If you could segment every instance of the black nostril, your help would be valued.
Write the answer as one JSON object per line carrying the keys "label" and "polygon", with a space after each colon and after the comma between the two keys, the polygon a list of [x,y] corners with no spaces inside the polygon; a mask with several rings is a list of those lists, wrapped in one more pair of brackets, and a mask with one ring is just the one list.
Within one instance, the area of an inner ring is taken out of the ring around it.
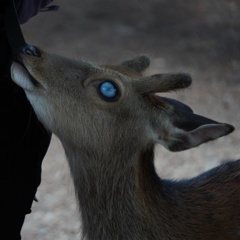
{"label": "black nostril", "polygon": [[25,47],[24,45],[23,52],[23,53],[29,55],[37,57],[40,57],[40,52],[37,47],[36,47],[32,45],[26,45]]}

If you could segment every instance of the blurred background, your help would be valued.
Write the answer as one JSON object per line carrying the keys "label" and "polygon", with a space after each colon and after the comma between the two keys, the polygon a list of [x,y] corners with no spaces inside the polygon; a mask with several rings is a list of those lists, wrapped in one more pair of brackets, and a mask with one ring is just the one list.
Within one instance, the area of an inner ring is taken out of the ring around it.
{"label": "blurred background", "polygon": [[[152,0],[144,1],[134,0],[130,1],[92,0],[55,0],[54,4],[61,6],[58,12],[40,13],[22,26],[27,42],[38,46],[50,52],[76,59],[79,58],[92,61],[101,64],[116,64],[122,61],[144,53],[151,57],[152,63],[146,74],[169,72],[187,72],[192,75],[193,83],[189,89],[166,95],[177,99],[191,106],[197,113],[222,122],[226,122],[235,126],[236,130],[230,135],[218,140],[188,151],[179,153],[171,153],[160,146],[156,147],[156,167],[160,176],[164,178],[180,179],[194,176],[223,162],[240,158],[240,105],[240,2],[236,0],[194,0]],[[27,217],[22,234],[23,240],[76,240],[80,238],[79,230],[81,226],[75,201],[74,193],[68,168],[61,145],[54,136],[51,145],[44,161],[43,168],[42,183],[37,194],[39,202],[33,204],[33,212]]]}

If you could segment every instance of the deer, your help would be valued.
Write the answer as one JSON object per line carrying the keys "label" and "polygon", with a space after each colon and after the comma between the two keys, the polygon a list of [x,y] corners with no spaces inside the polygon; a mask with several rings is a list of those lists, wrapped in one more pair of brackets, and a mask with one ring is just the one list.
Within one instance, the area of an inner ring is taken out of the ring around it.
{"label": "deer", "polygon": [[84,239],[93,240],[139,240],[228,240],[240,239],[240,160],[230,161],[190,179],[174,180],[163,179],[157,175],[154,164],[154,145],[160,144],[170,151],[183,151],[231,133],[235,129],[232,125],[220,122],[195,114],[189,106],[175,99],[160,96],[159,93],[188,88],[193,80],[187,73],[166,73],[144,76],[142,72],[150,66],[150,60],[144,54],[116,65],[98,65],[84,60],[73,60],[47,52],[32,45],[26,45],[11,66],[11,74],[13,81],[23,89],[37,116],[46,128],[57,136],[63,145],[73,181],[82,224],[82,235]]}

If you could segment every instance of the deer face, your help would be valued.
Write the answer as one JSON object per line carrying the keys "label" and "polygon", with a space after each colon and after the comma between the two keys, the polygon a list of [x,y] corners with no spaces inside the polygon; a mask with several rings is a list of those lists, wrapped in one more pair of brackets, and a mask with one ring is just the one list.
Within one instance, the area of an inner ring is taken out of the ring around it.
{"label": "deer face", "polygon": [[85,144],[85,148],[94,145],[98,148],[110,147],[115,142],[126,145],[135,142],[143,146],[147,144],[160,143],[172,151],[184,150],[227,134],[232,131],[233,127],[227,124],[222,124],[194,114],[189,107],[173,99],[157,97],[154,93],[168,91],[188,87],[192,81],[188,74],[160,74],[147,77],[142,77],[140,73],[149,66],[149,59],[144,56],[127,61],[117,66],[97,66],[88,62],[72,60],[50,54],[35,48],[33,53],[27,47],[24,54],[20,56],[20,63],[13,63],[11,71],[13,81],[23,88],[37,115],[46,127],[58,136],[71,144]]}

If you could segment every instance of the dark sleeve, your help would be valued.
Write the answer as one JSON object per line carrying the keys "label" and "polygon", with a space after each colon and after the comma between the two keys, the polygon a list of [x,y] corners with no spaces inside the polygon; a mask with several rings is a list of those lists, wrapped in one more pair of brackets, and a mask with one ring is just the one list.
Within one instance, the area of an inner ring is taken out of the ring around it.
{"label": "dark sleeve", "polygon": [[21,24],[27,22],[31,17],[35,16],[38,12],[43,11],[53,11],[58,10],[59,7],[55,5],[47,6],[54,0],[13,0],[15,1],[16,9],[18,15],[19,21]]}
{"label": "dark sleeve", "polygon": [[27,99],[23,90],[13,83],[10,76],[10,68],[12,60],[9,45],[5,33],[2,20],[3,16],[3,8],[0,7],[0,96],[0,150],[1,154],[0,161],[0,180],[1,198],[0,196],[1,228],[0,239],[13,240],[21,240],[20,233],[25,216],[30,211],[33,199],[35,195],[41,179],[41,164],[50,142],[51,134],[46,131],[36,117]]}

